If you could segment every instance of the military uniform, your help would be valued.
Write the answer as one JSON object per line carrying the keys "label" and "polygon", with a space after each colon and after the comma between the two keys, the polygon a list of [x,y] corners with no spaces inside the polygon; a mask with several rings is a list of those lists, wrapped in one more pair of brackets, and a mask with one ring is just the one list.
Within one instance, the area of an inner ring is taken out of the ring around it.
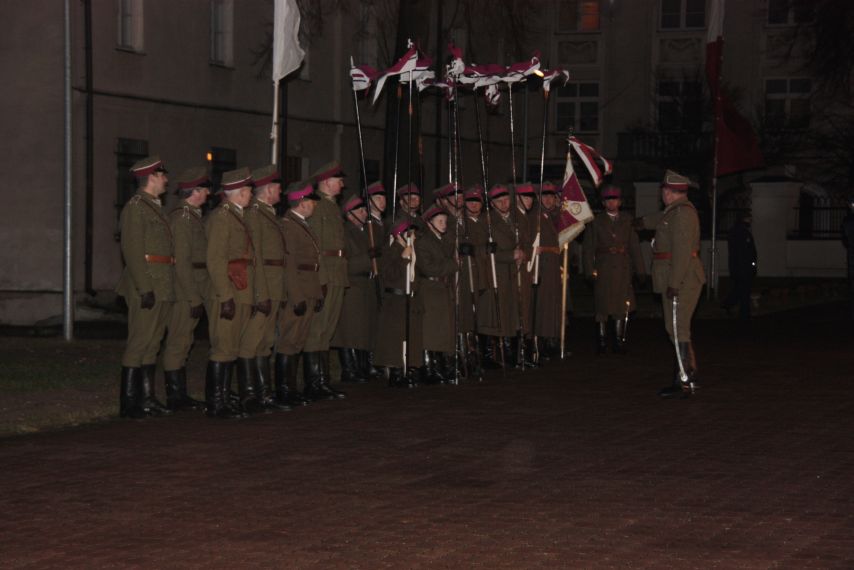
{"label": "military uniform", "polygon": [[[163,365],[167,397],[167,404],[170,409],[196,408],[201,404],[187,396],[186,361],[194,341],[195,330],[203,313],[205,304],[210,304],[210,284],[206,262],[207,242],[201,208],[182,199],[169,215],[170,226],[174,241],[175,273],[174,289],[175,299],[167,327],[168,332],[163,350]],[[183,172],[178,181],[178,192],[207,191],[211,184],[204,168],[193,168]]]}
{"label": "military uniform", "polygon": [[[533,209],[530,215],[540,217],[539,224],[540,230],[538,282],[536,289],[536,303],[535,312],[532,316],[532,330],[533,334],[544,341],[546,356],[555,352],[556,340],[560,338],[561,315],[561,252],[559,246],[558,235],[553,214],[539,206]],[[536,220],[531,225],[536,228]]]}
{"label": "military uniform", "polygon": [[[134,417],[163,414],[169,412],[154,396],[153,379],[157,356],[164,334],[173,301],[174,259],[173,242],[169,222],[162,210],[160,199],[141,187],[139,192],[131,198],[122,210],[120,218],[122,255],[126,264],[115,292],[125,298],[128,308],[128,340],[122,359],[122,373],[120,397],[120,415]],[[158,157],[152,156],[137,162],[131,170],[135,177],[161,193],[166,189],[165,169]]]}

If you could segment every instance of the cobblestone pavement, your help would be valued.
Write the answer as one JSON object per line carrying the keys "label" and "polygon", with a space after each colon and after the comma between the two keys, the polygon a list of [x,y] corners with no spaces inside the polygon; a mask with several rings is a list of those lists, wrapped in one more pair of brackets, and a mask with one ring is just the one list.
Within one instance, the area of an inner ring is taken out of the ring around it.
{"label": "cobblestone pavement", "polygon": [[755,322],[751,332],[739,331],[735,321],[699,322],[695,338],[703,375],[699,395],[684,401],[659,401],[654,394],[672,372],[671,354],[658,321],[632,322],[630,355],[597,357],[584,346],[566,361],[522,374],[492,375],[482,384],[392,390],[375,383],[351,388],[346,401],[317,403],[303,409],[239,421],[213,421],[194,414],[144,421],[117,421],[64,431],[0,439],[0,568],[793,568],[853,568],[854,558],[854,341],[833,311],[784,315]]}

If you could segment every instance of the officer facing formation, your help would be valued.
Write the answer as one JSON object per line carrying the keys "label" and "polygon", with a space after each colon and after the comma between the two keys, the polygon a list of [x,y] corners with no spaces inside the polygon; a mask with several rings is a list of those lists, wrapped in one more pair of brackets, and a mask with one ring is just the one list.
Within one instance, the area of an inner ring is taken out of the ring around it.
{"label": "officer facing formation", "polygon": [[595,317],[597,325],[597,353],[602,354],[607,350],[607,338],[611,336],[613,352],[618,353],[625,352],[626,329],[630,313],[635,310],[635,296],[632,284],[633,273],[644,278],[646,273],[641,255],[638,237],[633,228],[633,218],[629,213],[619,211],[622,203],[620,188],[608,185],[602,192],[602,202],[605,209],[585,229],[583,247],[583,263],[586,276],[594,283]]}
{"label": "officer facing formation", "polygon": [[679,394],[690,395],[696,385],[697,365],[691,337],[691,320],[705,281],[705,274],[699,258],[700,238],[699,219],[695,208],[686,195],[691,183],[689,179],[668,169],[661,185],[661,194],[664,211],[639,218],[637,225],[645,229],[655,229],[652,270],[653,290],[662,295],[663,311],[665,328],[677,352],[676,370],[672,384],[658,391],[661,397],[669,398]]}

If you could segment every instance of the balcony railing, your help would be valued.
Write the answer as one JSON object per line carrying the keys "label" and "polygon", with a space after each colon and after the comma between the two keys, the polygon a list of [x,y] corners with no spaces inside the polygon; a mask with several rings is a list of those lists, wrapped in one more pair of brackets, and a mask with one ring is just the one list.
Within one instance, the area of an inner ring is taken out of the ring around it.
{"label": "balcony railing", "polygon": [[666,133],[624,132],[618,134],[618,157],[622,160],[654,160],[686,158],[711,151],[711,137],[706,134],[699,136],[695,133],[684,133],[678,132]]}

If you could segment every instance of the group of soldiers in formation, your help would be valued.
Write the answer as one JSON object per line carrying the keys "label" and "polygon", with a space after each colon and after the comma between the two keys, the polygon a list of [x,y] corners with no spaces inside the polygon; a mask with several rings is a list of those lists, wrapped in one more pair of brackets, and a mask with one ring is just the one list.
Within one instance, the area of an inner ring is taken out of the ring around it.
{"label": "group of soldiers in formation", "polygon": [[[330,379],[329,349],[337,348],[341,383],[362,383],[381,376],[396,387],[457,382],[460,377],[479,379],[487,369],[535,367],[557,355],[561,325],[561,250],[558,244],[559,189],[552,183],[462,188],[449,184],[434,190],[432,205],[423,209],[421,189],[411,183],[397,189],[391,211],[381,182],[343,197],[344,175],[338,161],[324,165],[307,180],[290,184],[284,193],[276,166],[228,171],[221,178],[218,207],[202,216],[212,185],[204,167],[188,169],[177,178],[178,204],[167,214],[160,199],[168,187],[167,171],[158,156],[150,156],[131,167],[139,189],[121,213],[121,247],[125,265],[117,290],[128,305],[128,340],[122,359],[120,416],[135,418],[166,415],[176,410],[203,408],[209,417],[234,418],[347,397]],[[636,231],[640,226],[657,228],[653,267],[654,290],[663,293],[665,316],[677,296],[682,303],[676,337],[673,322],[665,324],[678,349],[679,370],[661,396],[684,393],[695,370],[690,341],[690,320],[703,280],[697,254],[699,238],[696,215],[686,198],[687,180],[669,171],[661,188],[665,212],[635,221],[620,211],[619,188],[611,187],[602,192],[605,209],[585,232],[584,263],[588,276],[595,280],[599,349],[604,352],[610,335],[615,352],[622,351],[628,313],[633,309],[632,273],[644,274]],[[197,324],[207,314],[210,349],[206,372],[204,404],[188,396],[186,366]],[[161,355],[167,404],[155,398],[155,369]],[[275,208],[284,196],[288,207],[282,217]],[[297,377],[300,356],[303,370],[302,387]]]}

